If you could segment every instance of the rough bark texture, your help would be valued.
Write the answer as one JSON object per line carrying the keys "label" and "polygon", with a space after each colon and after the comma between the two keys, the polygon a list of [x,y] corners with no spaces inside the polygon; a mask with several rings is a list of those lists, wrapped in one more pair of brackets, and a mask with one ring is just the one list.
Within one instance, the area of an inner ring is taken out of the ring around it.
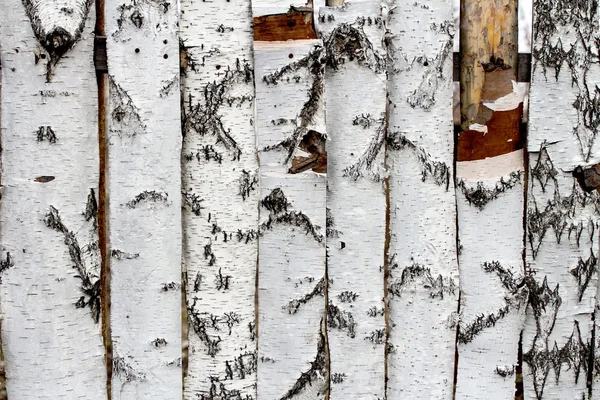
{"label": "rough bark texture", "polygon": [[390,319],[390,332],[388,350],[388,398],[412,398],[451,399],[452,395],[458,298],[458,271],[456,247],[456,205],[453,180],[452,57],[454,30],[451,1],[438,0],[433,2],[397,1],[390,6],[388,47],[390,80],[389,87],[389,129],[387,141],[387,162],[389,167],[390,225],[390,241],[388,258],[388,284]]}
{"label": "rough bark texture", "polygon": [[259,184],[255,134],[253,125],[254,103],[251,14],[250,2],[246,0],[208,2],[182,1],[181,50],[185,68],[182,72],[183,152],[182,165],[183,177],[184,262],[187,275],[187,306],[189,326],[189,361],[185,387],[185,399],[231,400],[256,398],[256,373],[255,278],[259,236],[263,233],[257,229]]}
{"label": "rough bark texture", "polygon": [[594,169],[587,166],[600,160],[600,150],[595,140],[600,122],[598,105],[600,74],[598,54],[599,26],[598,2],[592,1],[541,1],[534,2],[533,41],[533,72],[530,96],[529,170],[526,250],[530,276],[536,291],[532,290],[526,328],[523,336],[524,382],[526,398],[546,399],[563,398],[587,398],[586,382],[588,377],[593,335],[592,315],[597,304],[597,274],[599,198],[594,188]]}
{"label": "rough bark texture", "polygon": [[[257,397],[268,399],[324,399],[326,390],[325,371],[326,350],[323,329],[326,284],[325,280],[326,180],[326,168],[323,84],[325,54],[321,40],[296,40],[284,42],[254,42],[254,51],[256,86],[256,120],[255,124],[260,163],[260,232],[258,279],[258,334],[259,338]],[[261,16],[260,7],[253,16]]]}
{"label": "rough bark texture", "polygon": [[502,0],[491,2],[464,1],[461,10],[461,52],[462,60],[461,93],[463,132],[459,133],[457,147],[457,197],[461,299],[458,335],[458,359],[456,399],[489,397],[496,399],[514,398],[515,382],[520,334],[524,324],[529,288],[524,283],[523,246],[524,170],[523,146],[519,129],[524,91],[515,81],[517,52],[517,1]]}
{"label": "rough bark texture", "polygon": [[111,316],[113,355],[112,399],[156,398],[181,400],[182,396],[181,349],[181,141],[179,74],[178,3],[137,0],[129,2],[105,0],[109,76],[108,138],[109,235],[111,250]]}
{"label": "rough bark texture", "polygon": [[367,0],[335,8],[321,8],[319,19],[320,32],[326,48],[327,62],[325,77],[325,103],[334,106],[326,110],[327,129],[329,133],[327,145],[327,267],[329,283],[327,313],[327,327],[329,348],[331,381],[329,399],[383,399],[385,387],[385,346],[384,289],[383,285],[386,201],[383,177],[384,173],[386,93],[385,54],[383,47],[384,26],[379,1]]}
{"label": "rough bark texture", "polygon": [[[92,57],[94,11],[88,16],[88,4],[74,1],[64,4],[73,10],[67,16],[53,1],[17,2],[2,1],[0,5],[0,27],[2,70],[2,185],[2,200],[0,204],[0,293],[2,305],[2,343],[5,358],[8,396],[12,399],[106,399],[106,373],[100,323],[100,256],[96,222],[98,177],[97,96]],[[68,32],[72,40],[57,47],[46,41],[53,32]],[[54,72],[53,81],[47,82],[50,63]],[[66,53],[67,57],[57,65],[55,57]],[[78,78],[74,85],[72,79],[75,74]]]}

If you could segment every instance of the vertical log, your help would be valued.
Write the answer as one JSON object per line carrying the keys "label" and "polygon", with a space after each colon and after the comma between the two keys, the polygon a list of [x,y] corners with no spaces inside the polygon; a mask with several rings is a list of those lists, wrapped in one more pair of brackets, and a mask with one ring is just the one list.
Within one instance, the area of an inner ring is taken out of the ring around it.
{"label": "vertical log", "polygon": [[181,178],[180,169],[181,143],[179,69],[178,4],[166,2],[105,0],[109,76],[108,140],[109,235],[111,250],[111,318],[113,357],[112,399],[154,398],[180,400],[182,395],[181,352]]}
{"label": "vertical log", "polygon": [[599,199],[596,187],[596,169],[591,165],[600,162],[600,148],[596,142],[599,124],[600,70],[598,66],[599,15],[597,1],[556,1],[541,0],[534,2],[533,39],[532,45],[533,67],[530,97],[529,134],[528,140],[529,162],[527,221],[526,261],[531,273],[530,306],[523,338],[524,384],[526,398],[541,399],[570,398],[588,398],[587,378],[592,376],[588,363],[592,348],[593,328],[592,315],[597,302],[597,275]]}
{"label": "vertical log", "polygon": [[528,290],[524,283],[523,248],[524,172],[523,143],[519,129],[524,91],[516,82],[517,36],[517,2],[513,0],[497,0],[492,2],[464,1],[461,10],[461,94],[463,129],[458,138],[457,161],[457,199],[461,301],[458,341],[457,399],[480,398],[484,395],[494,399],[505,399],[515,397],[515,379],[520,333],[523,327],[527,302]]}
{"label": "vertical log", "polygon": [[390,230],[388,291],[389,295],[390,327],[388,366],[388,398],[452,399],[458,292],[458,271],[456,245],[456,206],[453,179],[453,173],[452,58],[454,27],[451,1],[437,0],[432,2],[397,1],[389,14],[389,27],[388,52],[390,61],[389,108],[389,130],[387,144],[387,161],[389,168]]}
{"label": "vertical log", "polygon": [[97,231],[98,147],[97,94],[93,63],[93,32],[95,13],[89,2],[65,1],[59,7],[54,1],[26,0],[22,2],[0,1],[0,37],[2,68],[2,188],[0,208],[0,297],[2,301],[2,342],[6,364],[7,390],[10,399],[55,399],[59,398],[106,399],[106,373],[100,321],[100,256]]}
{"label": "vertical log", "polygon": [[323,81],[325,55],[322,42],[316,38],[312,25],[313,8],[289,9],[276,3],[253,1],[254,31],[254,51],[256,86],[256,130],[260,167],[260,224],[258,230],[260,235],[258,277],[258,347],[257,398],[270,399],[323,399],[326,391],[325,368],[326,351],[323,329],[326,283],[325,278],[326,168]]}
{"label": "vertical log", "polygon": [[182,4],[181,36],[183,117],[183,194],[184,262],[187,273],[187,304],[189,332],[188,374],[185,381],[185,399],[256,399],[255,277],[258,246],[258,167],[253,120],[254,87],[253,83],[251,11],[249,0],[206,2],[184,0]]}
{"label": "vertical log", "polygon": [[327,268],[329,283],[328,289],[327,322],[331,382],[329,399],[381,399],[385,397],[384,350],[385,346],[384,287],[384,248],[386,229],[386,197],[384,189],[384,171],[386,112],[386,58],[383,46],[384,22],[381,16],[380,1],[367,0],[336,7],[320,8],[319,25],[327,53],[327,66],[325,74],[325,101],[327,105],[326,118],[328,135],[327,152],[328,165],[327,184]]}

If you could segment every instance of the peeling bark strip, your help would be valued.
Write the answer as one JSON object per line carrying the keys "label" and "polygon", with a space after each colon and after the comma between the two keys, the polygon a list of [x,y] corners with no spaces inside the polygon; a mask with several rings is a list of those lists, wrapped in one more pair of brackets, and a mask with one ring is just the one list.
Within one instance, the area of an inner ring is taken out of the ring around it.
{"label": "peeling bark strip", "polygon": [[[336,229],[337,235],[327,238],[327,265],[329,281],[327,326],[331,375],[346,377],[342,381],[338,379],[330,384],[329,399],[376,399],[385,397],[385,370],[384,344],[370,340],[372,333],[386,328],[383,313],[369,313],[374,309],[384,309],[383,277],[385,226],[385,195],[382,180],[378,178],[383,174],[385,150],[383,146],[384,121],[387,101],[386,95],[385,54],[382,47],[384,30],[379,1],[367,0],[337,8],[321,7],[319,15],[319,32],[325,44],[327,57],[324,91],[326,104],[334,105],[326,110],[327,131],[332,133],[327,144],[328,164],[328,189],[327,193],[328,229]],[[361,164],[361,158],[371,149],[373,141],[377,143],[372,155]],[[355,166],[353,175],[347,172]]]}
{"label": "peeling bark strip", "polygon": [[507,284],[506,275],[524,277],[523,253],[524,165],[521,136],[519,129],[524,91],[516,82],[517,40],[517,2],[513,0],[497,0],[489,2],[464,1],[461,10],[461,52],[462,58],[461,93],[463,132],[459,133],[457,147],[457,198],[461,300],[458,333],[458,363],[456,385],[456,399],[478,399],[484,394],[495,399],[514,398],[515,386],[513,374],[516,369],[520,335],[525,319],[528,289]]}
{"label": "peeling bark strip", "polygon": [[251,13],[250,0],[237,0],[200,3],[194,0],[184,0],[181,4],[182,13],[180,46],[188,63],[182,72],[183,152],[183,197],[184,268],[188,277],[186,291],[189,328],[189,351],[187,375],[185,379],[185,400],[213,400],[256,399],[256,371],[257,365],[255,331],[255,307],[256,264],[258,249],[258,166],[253,122],[254,106]]}
{"label": "peeling bark strip", "polygon": [[[284,42],[256,41],[261,36],[255,33],[254,52],[256,84],[256,138],[259,150],[261,207],[259,211],[262,235],[259,243],[258,290],[258,346],[257,399],[324,399],[326,390],[326,340],[324,335],[325,307],[323,291],[314,289],[323,285],[326,263],[325,235],[326,225],[326,177],[319,171],[326,172],[324,142],[326,138],[323,87],[325,56],[322,40],[292,40]],[[253,18],[265,15],[286,13],[289,3],[253,1]]]}
{"label": "peeling bark strip", "polygon": [[[0,291],[2,314],[2,344],[6,364],[7,394],[12,400],[72,398],[106,400],[106,372],[99,314],[98,282],[100,260],[96,222],[95,193],[98,187],[97,90],[92,61],[94,12],[88,17],[88,3],[80,1],[61,2],[72,11],[66,15],[54,1],[30,1],[18,2],[0,1],[0,30],[2,73],[0,108],[2,112],[2,201],[0,205],[0,268],[2,280]],[[70,56],[53,70],[56,79],[47,83],[47,74],[66,50]],[[35,63],[42,56],[48,63]],[[77,86],[69,79],[78,76]]]}
{"label": "peeling bark strip", "polygon": [[533,39],[532,54],[534,63],[531,82],[528,149],[530,172],[528,188],[526,261],[540,289],[531,305],[523,338],[524,379],[525,397],[537,399],[572,398],[587,397],[592,381],[595,389],[599,382],[597,365],[590,371],[591,350],[595,349],[597,361],[599,328],[595,327],[596,343],[592,344],[594,324],[591,317],[595,311],[598,322],[598,228],[600,197],[594,189],[595,168],[589,165],[600,161],[600,151],[596,138],[600,124],[598,98],[600,80],[598,50],[600,35],[598,2],[592,1],[541,1],[534,2]]}
{"label": "peeling bark strip", "polygon": [[451,0],[439,0],[431,2],[397,1],[389,4],[388,36],[387,40],[389,81],[389,122],[386,159],[389,170],[390,231],[388,261],[389,326],[387,398],[416,398],[447,399],[452,398],[458,290],[458,272],[456,248],[456,205],[454,187],[451,181],[453,174],[452,56],[454,31]]}
{"label": "peeling bark strip", "polygon": [[[111,322],[113,353],[112,399],[154,398],[180,400],[182,396],[181,349],[181,290],[174,290],[181,282],[181,181],[180,169],[181,147],[180,96],[178,88],[179,65],[178,11],[175,4],[148,0],[105,0],[108,63],[109,67],[108,150],[109,234],[111,249]],[[165,341],[160,348],[151,344],[157,337]]]}

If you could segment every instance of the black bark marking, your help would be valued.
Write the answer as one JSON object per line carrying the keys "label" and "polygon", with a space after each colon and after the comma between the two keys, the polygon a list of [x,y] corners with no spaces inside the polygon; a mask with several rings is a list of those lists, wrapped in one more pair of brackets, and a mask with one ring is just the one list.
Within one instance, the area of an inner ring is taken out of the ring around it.
{"label": "black bark marking", "polygon": [[210,244],[205,245],[203,255],[204,253],[204,259],[209,261],[208,265],[210,266],[214,266],[216,262],[216,257],[212,250],[212,243],[208,243]]}
{"label": "black bark marking", "polygon": [[469,187],[465,181],[461,180],[457,185],[469,203],[469,204],[474,206],[481,210],[490,202],[494,200],[504,193],[515,187],[518,184],[522,183],[523,175],[522,171],[515,171],[510,173],[509,177],[506,181],[502,176],[492,189],[488,188],[483,182],[479,182],[473,187]]}
{"label": "black bark marking", "polygon": [[135,105],[127,92],[117,84],[113,76],[109,75],[109,81],[111,117],[110,131],[117,134],[120,137],[134,137],[138,135],[146,133],[146,125],[142,122],[140,110]]}
{"label": "black bark marking", "polygon": [[[373,44],[364,31],[364,26],[375,24],[380,30],[384,30],[384,23],[381,17],[372,18],[358,17],[353,24],[345,23],[338,24],[324,41],[327,57],[327,66],[335,70],[339,70],[340,66],[348,62],[356,61],[359,65],[364,66],[379,74],[386,71],[387,63],[386,55],[375,50]],[[321,17],[321,21],[325,24],[325,18]]]}
{"label": "black bark marking", "polygon": [[[99,323],[101,308],[101,300],[100,296],[101,288],[99,276],[94,273],[92,267],[87,267],[85,260],[87,258],[93,259],[99,257],[99,251],[97,239],[81,248],[76,237],[75,232],[69,230],[63,223],[56,208],[50,205],[49,210],[45,217],[44,221],[47,227],[63,234],[64,238],[64,244],[67,246],[73,267],[77,272],[76,278],[81,279],[81,284],[80,289],[83,294],[75,304],[76,308],[80,308],[89,307],[94,322]],[[93,255],[90,257],[85,257],[86,253]],[[99,264],[94,266],[99,269]],[[97,257],[92,257],[96,253]],[[91,228],[95,231],[96,227]]]}
{"label": "black bark marking", "polygon": [[165,82],[159,93],[161,98],[162,97],[166,97],[175,89],[179,88],[180,80],[180,75],[176,74],[174,77],[169,80]]}
{"label": "black bark marking", "polygon": [[181,284],[177,282],[171,282],[167,283],[164,283],[161,288],[162,291],[165,292],[176,290],[179,291],[181,288]]}
{"label": "black bark marking", "polygon": [[351,291],[344,291],[337,295],[340,302],[345,303],[350,303],[355,301],[359,296],[358,294]]}
{"label": "black bark marking", "polygon": [[199,292],[201,290],[201,286],[203,277],[201,273],[199,272],[198,272],[194,281],[193,291],[195,292]]}
{"label": "black bark marking", "polygon": [[444,162],[433,160],[430,154],[422,147],[418,146],[403,135],[396,132],[393,132],[387,138],[387,151],[410,149],[415,155],[421,165],[422,182],[424,182],[428,179],[432,179],[435,184],[439,186],[445,186],[447,192],[449,190],[451,178],[451,168]]}
{"label": "black bark marking", "polygon": [[129,0],[129,4],[122,4],[117,7],[119,14],[117,21],[117,30],[111,34],[115,40],[125,42],[132,39],[128,36],[126,36],[129,32],[136,31],[141,31],[148,35],[156,36],[156,32],[160,32],[164,30],[171,30],[175,28],[166,14],[169,8],[169,2],[161,2],[154,0]]}
{"label": "black bark marking", "polygon": [[250,64],[246,62],[242,65],[238,58],[234,67],[227,67],[221,80],[206,84],[202,93],[201,101],[194,104],[191,92],[188,97],[188,107],[182,107],[182,129],[184,137],[193,131],[202,137],[209,136],[216,138],[214,145],[222,145],[231,155],[233,161],[239,161],[242,151],[231,133],[231,129],[224,126],[221,108],[225,105],[229,107],[242,107],[246,102],[250,106],[253,102],[253,95],[235,96],[231,94],[234,85],[243,84],[250,86],[253,82],[253,71]]}
{"label": "black bark marking", "polygon": [[498,375],[504,378],[511,377],[515,374],[515,366],[513,365],[509,366],[507,365],[502,367],[498,366],[496,367],[495,372]]}
{"label": "black bark marking", "polygon": [[13,267],[14,267],[14,263],[10,254],[10,252],[6,252],[6,257],[4,260],[0,259],[0,283],[1,285],[2,281],[1,275],[7,270]]}
{"label": "black bark marking", "polygon": [[[578,140],[582,157],[587,162],[591,155],[591,151],[597,135],[600,124],[600,88],[588,82],[591,65],[599,62],[598,53],[600,46],[598,6],[595,1],[579,0],[541,0],[534,3],[533,43],[532,54],[534,60],[533,72],[539,64],[547,80],[547,69],[554,69],[556,82],[565,63],[570,72],[572,86],[579,90],[572,105],[577,110],[578,120],[573,129],[573,134]],[[576,41],[564,46],[561,39],[556,40],[556,35],[565,30],[572,31]]]}
{"label": "black bark marking", "polygon": [[334,373],[332,374],[331,375],[331,383],[335,384],[339,384],[343,383],[346,377],[347,377],[345,373]]}
{"label": "black bark marking", "polygon": [[373,306],[367,311],[367,315],[370,317],[375,317],[384,316],[385,314],[385,308],[383,307],[379,308],[375,306]]}
{"label": "black bark marking", "polygon": [[198,162],[202,160],[209,161],[213,160],[217,162],[218,164],[222,164],[223,158],[222,153],[216,151],[213,145],[205,145],[198,149],[196,153],[192,152],[188,154],[184,155],[185,161],[192,161],[195,157]]}
{"label": "black bark marking", "polygon": [[304,229],[306,234],[310,234],[318,243],[324,243],[324,238],[320,231],[321,227],[313,224],[308,217],[303,212],[286,211],[291,206],[281,188],[276,188],[261,201],[261,206],[266,208],[270,213],[267,221],[263,222],[259,227],[258,233],[260,237],[264,231],[272,229],[273,225],[281,224]]}
{"label": "black bark marking", "polygon": [[117,259],[117,260],[130,259],[135,259],[139,258],[139,253],[130,253],[126,252],[116,249],[112,249],[111,252],[111,257]]}
{"label": "black bark marking", "polygon": [[569,240],[574,238],[578,247],[582,234],[587,227],[590,243],[595,235],[596,224],[592,220],[575,222],[573,220],[585,207],[592,207],[593,215],[598,215],[600,211],[600,196],[595,192],[585,193],[574,178],[571,193],[567,196],[562,196],[557,178],[559,172],[555,170],[549,157],[544,142],[540,150],[536,164],[532,171],[532,189],[537,181],[544,192],[549,182],[553,182],[554,190],[552,199],[548,199],[540,205],[531,189],[528,198],[527,221],[527,237],[534,260],[549,229],[553,229],[557,245],[561,243],[562,235],[567,231]]}
{"label": "black bark marking", "polygon": [[142,382],[146,380],[146,374],[135,370],[131,365],[126,362],[124,358],[116,355],[113,359],[113,365],[112,371],[113,375],[119,378],[125,382],[140,381]]}
{"label": "black bark marking", "polygon": [[241,391],[234,389],[230,390],[225,387],[225,385],[218,376],[210,376],[211,385],[208,393],[197,393],[198,399],[201,400],[252,400],[254,399],[251,395],[247,394],[243,395]]}
{"label": "black bark marking", "polygon": [[[77,2],[77,13],[72,8],[62,7],[58,10],[58,4],[54,2],[44,1],[21,0],[29,19],[35,35],[41,46],[47,51],[49,58],[47,63],[46,82],[51,82],[54,72],[55,66],[65,53],[69,51],[80,38],[86,22],[92,1]],[[67,20],[72,20],[76,28],[72,31],[67,31],[61,24]],[[58,20],[53,20],[48,17],[56,14]]]}
{"label": "black bark marking", "polygon": [[475,320],[468,323],[460,323],[457,335],[458,342],[463,344],[471,342],[475,337],[484,330],[493,326],[512,311],[520,309],[527,306],[530,292],[529,285],[530,278],[522,277],[516,278],[511,271],[502,267],[500,263],[496,261],[482,263],[482,267],[485,272],[494,274],[499,278],[502,286],[508,291],[504,298],[504,305],[495,312],[487,315],[483,314],[476,316]]}
{"label": "black bark marking", "polygon": [[136,197],[125,204],[127,207],[133,209],[143,204],[148,203],[162,203],[168,206],[168,193],[164,192],[150,191],[144,191],[136,196]]}
{"label": "black bark marking", "polygon": [[47,183],[52,181],[56,179],[55,178],[54,176],[39,176],[34,179],[35,182],[43,183]]}
{"label": "black bark marking", "polygon": [[402,269],[401,275],[399,279],[394,279],[395,270],[399,268],[398,263],[394,261],[396,256],[394,253],[389,262],[390,268],[388,292],[393,296],[402,297],[405,288],[410,285],[418,285],[429,292],[429,297],[433,299],[438,298],[443,299],[445,295],[454,295],[458,288],[453,280],[449,277],[443,277],[441,274],[434,278],[430,269],[419,264],[411,259],[411,265]]}
{"label": "black bark marking", "polygon": [[[318,385],[317,390],[317,395],[324,395],[326,390],[325,374],[326,360],[326,353],[325,338],[320,329],[319,331],[319,337],[317,345],[317,353],[313,362],[311,360],[311,367],[306,372],[302,372],[300,376],[297,380],[294,385],[280,400],[290,400],[297,397],[302,398],[302,394],[308,387],[312,387],[314,385]],[[319,326],[323,326],[323,319],[321,319]]]}
{"label": "black bark marking", "polygon": [[193,193],[191,188],[186,191],[182,191],[182,200],[184,207],[188,208],[191,212],[197,216],[201,216],[203,208],[204,209],[206,208],[202,206],[203,199],[197,194]]}
{"label": "black bark marking", "polygon": [[372,180],[379,182],[382,178],[379,171],[375,170],[375,163],[382,149],[385,142],[385,134],[386,118],[384,112],[379,119],[375,119],[369,114],[365,114],[355,117],[353,121],[353,126],[360,126],[364,129],[369,129],[371,126],[376,124],[375,134],[371,140],[368,147],[353,165],[346,167],[343,171],[343,177],[349,177],[355,181],[364,176],[365,170],[369,173]]}
{"label": "black bark marking", "polygon": [[245,379],[246,377],[256,373],[257,369],[257,357],[256,352],[244,352],[234,358],[233,363],[233,371],[237,376],[238,379]]}
{"label": "black bark marking", "polygon": [[577,278],[578,288],[578,299],[581,303],[583,295],[589,284],[593,276],[597,270],[597,259],[593,252],[593,248],[590,248],[590,256],[584,261],[580,256],[578,261],[577,266],[570,271],[573,276]]}
{"label": "black bark marking", "polygon": [[38,128],[37,135],[37,142],[42,142],[45,140],[52,144],[55,144],[57,140],[57,137],[53,129],[49,126],[41,126]]}
{"label": "black bark marking", "polygon": [[355,338],[356,334],[356,328],[357,324],[354,320],[353,314],[349,312],[341,310],[336,306],[330,302],[328,306],[327,313],[327,327],[333,329],[345,331],[350,338]]}
{"label": "black bark marking", "polygon": [[251,172],[242,169],[242,173],[238,181],[239,183],[239,188],[238,193],[244,201],[249,197],[251,192],[257,189],[258,182],[258,178],[257,174],[251,174]]}
{"label": "black bark marking", "polygon": [[364,339],[371,342],[375,345],[380,345],[385,344],[386,338],[386,333],[384,328],[380,329],[379,329],[372,331],[367,337],[366,335]]}
{"label": "black bark marking", "polygon": [[341,233],[341,232],[337,230],[334,228],[335,224],[334,218],[331,214],[331,210],[328,208],[326,208],[326,237],[329,238],[338,238]]}
{"label": "black bark marking", "polygon": [[323,277],[315,286],[312,291],[306,294],[298,299],[294,299],[290,301],[284,306],[282,308],[288,311],[289,314],[296,314],[300,307],[306,304],[311,300],[317,296],[324,297],[325,287],[325,282]]}
{"label": "black bark marking", "polygon": [[205,346],[208,355],[214,357],[220,351],[221,333],[231,336],[233,327],[240,324],[240,318],[238,314],[234,312],[227,312],[220,316],[205,312],[197,311],[196,304],[199,299],[195,298],[192,303],[187,305],[190,326]]}
{"label": "black bark marking", "polygon": [[222,274],[222,270],[220,267],[219,270],[215,277],[215,281],[216,289],[219,291],[226,291],[230,289],[230,281],[233,277],[230,275],[224,275]]}
{"label": "black bark marking", "polygon": [[150,342],[150,344],[154,347],[157,348],[161,348],[166,346],[169,343],[163,338],[157,338]]}
{"label": "black bark marking", "polygon": [[[276,85],[287,75],[304,68],[308,70],[312,82],[307,94],[308,97],[297,118],[291,120],[296,126],[291,136],[276,145],[263,148],[264,152],[283,149],[287,152],[285,163],[289,162],[293,155],[301,139],[308,133],[309,127],[314,121],[314,118],[323,100],[324,74],[326,59],[325,49],[319,45],[315,45],[309,54],[299,60],[287,65],[276,71],[263,77],[262,80],[268,85]],[[295,121],[300,118],[300,125]]]}

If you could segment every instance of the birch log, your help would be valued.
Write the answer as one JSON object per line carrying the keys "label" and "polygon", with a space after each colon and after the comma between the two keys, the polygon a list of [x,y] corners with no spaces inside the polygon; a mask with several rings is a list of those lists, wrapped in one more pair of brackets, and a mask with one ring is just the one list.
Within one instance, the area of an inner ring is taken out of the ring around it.
{"label": "birch log", "polygon": [[515,381],[520,335],[524,322],[529,289],[524,283],[523,247],[524,173],[524,160],[519,127],[524,93],[523,88],[516,83],[517,17],[517,1],[503,0],[489,3],[466,1],[461,11],[461,49],[463,68],[461,79],[461,92],[463,131],[459,135],[457,147],[457,199],[461,301],[458,337],[458,365],[456,391],[456,399],[478,399],[485,395],[493,399],[512,399],[515,394]]}
{"label": "birch log", "polygon": [[389,129],[387,147],[387,162],[389,167],[390,229],[388,291],[389,295],[390,327],[388,366],[388,398],[452,399],[458,295],[458,271],[456,245],[456,205],[453,178],[452,56],[454,29],[451,1],[438,0],[433,2],[396,1],[392,6],[389,17],[390,38],[388,42],[390,81]]}
{"label": "birch log", "polygon": [[93,45],[94,9],[87,1],[65,1],[62,9],[53,1],[0,2],[0,42],[2,65],[2,94],[0,107],[2,111],[2,199],[0,205],[0,256],[2,324],[2,344],[5,358],[8,396],[12,399],[106,399],[106,372],[100,320],[100,256],[96,221],[99,172],[97,109],[98,98],[92,57]]}
{"label": "birch log", "polygon": [[258,279],[258,346],[257,399],[323,399],[326,391],[325,369],[326,353],[323,328],[326,287],[325,273],[326,169],[323,81],[325,56],[322,41],[316,40],[312,24],[312,9],[296,10],[278,9],[274,15],[265,16],[271,8],[266,3],[254,2],[254,53],[256,84],[256,119],[255,124],[260,164],[260,232]]}
{"label": "birch log", "polygon": [[182,53],[184,67],[182,84],[184,133],[182,169],[183,179],[184,260],[187,273],[187,301],[189,328],[188,373],[185,382],[185,399],[256,399],[255,280],[258,245],[258,169],[253,120],[253,83],[251,11],[249,0],[209,2],[187,0],[182,2],[181,29]]}
{"label": "birch log", "polygon": [[327,53],[327,66],[325,74],[325,100],[330,106],[326,112],[327,130],[330,134],[327,146],[328,166],[327,183],[327,271],[329,280],[327,325],[330,363],[330,388],[329,399],[383,399],[385,395],[385,331],[383,274],[386,227],[386,199],[383,180],[384,176],[386,92],[386,59],[383,47],[384,24],[379,0],[347,3],[341,7],[324,7],[320,9],[319,25]]}
{"label": "birch log", "polygon": [[579,399],[588,397],[588,361],[590,356],[593,326],[592,317],[597,300],[597,274],[599,198],[595,190],[595,168],[589,166],[600,161],[600,148],[595,141],[600,120],[598,105],[600,77],[598,63],[599,18],[597,2],[583,1],[576,5],[568,1],[542,1],[534,2],[533,70],[530,97],[529,136],[528,140],[529,164],[526,261],[531,273],[530,307],[523,337],[524,385],[526,398],[544,399],[567,398]]}
{"label": "birch log", "polygon": [[181,400],[182,396],[181,349],[181,139],[179,71],[178,3],[143,0],[125,2],[105,0],[109,77],[109,105],[108,110],[109,144],[108,148],[109,236],[111,251],[111,316],[113,355],[112,399],[156,398]]}

